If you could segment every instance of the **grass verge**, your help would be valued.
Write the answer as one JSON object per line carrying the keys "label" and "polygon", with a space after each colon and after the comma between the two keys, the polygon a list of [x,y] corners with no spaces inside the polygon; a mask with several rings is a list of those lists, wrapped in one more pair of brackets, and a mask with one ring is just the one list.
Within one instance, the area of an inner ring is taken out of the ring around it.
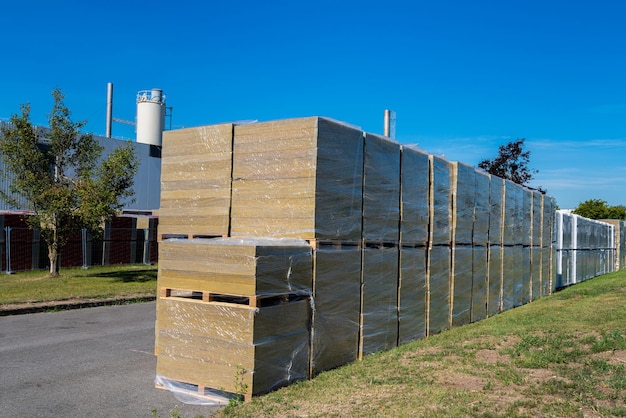
{"label": "grass verge", "polygon": [[626,271],[621,271],[584,282],[532,303],[470,325],[446,331],[432,337],[401,346],[393,350],[368,356],[362,361],[321,374],[312,380],[302,382],[254,399],[249,403],[220,411],[219,416],[345,417],[368,416],[524,417],[551,416],[557,417],[626,416]]}
{"label": "grass verge", "polygon": [[23,304],[84,299],[103,299],[115,297],[130,297],[152,295],[156,295],[157,267],[144,265],[120,265],[115,266],[67,269],[62,269],[59,277],[50,278],[47,271],[35,271],[21,272],[14,274],[0,274],[0,306],[5,307]]}

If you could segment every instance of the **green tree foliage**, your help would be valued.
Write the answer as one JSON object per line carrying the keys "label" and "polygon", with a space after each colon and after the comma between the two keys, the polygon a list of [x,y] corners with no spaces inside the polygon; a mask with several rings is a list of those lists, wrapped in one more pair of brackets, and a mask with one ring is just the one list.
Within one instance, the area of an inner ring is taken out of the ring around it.
{"label": "green tree foliage", "polygon": [[615,219],[626,220],[626,207],[622,205],[613,206],[609,206],[606,201],[599,199],[590,199],[580,203],[572,213],[591,219]]}
{"label": "green tree foliage", "polygon": [[493,160],[485,159],[478,163],[478,167],[493,175],[510,180],[521,185],[525,185],[532,180],[533,176],[537,171],[528,168],[530,156],[530,151],[524,151],[524,147],[525,137],[500,146],[498,154]]}
{"label": "green tree foliage", "polygon": [[85,227],[96,235],[101,233],[104,223],[112,218],[122,206],[122,201],[134,194],[132,188],[138,164],[132,143],[126,143],[113,151],[104,159],[100,159],[103,149],[91,134],[80,134],[86,122],[71,122],[70,112],[63,102],[64,95],[58,88],[52,92],[54,105],[48,120],[50,129],[35,128],[30,121],[30,104],[21,105],[21,115],[13,114],[9,124],[4,124],[0,132],[0,156],[4,162],[5,172],[1,174],[10,181],[9,192],[0,191],[0,197],[15,208],[26,208],[34,214],[27,218],[30,227],[40,229],[42,238],[47,244],[50,263],[50,275],[58,275],[59,269],[58,261],[61,251],[77,228]]}

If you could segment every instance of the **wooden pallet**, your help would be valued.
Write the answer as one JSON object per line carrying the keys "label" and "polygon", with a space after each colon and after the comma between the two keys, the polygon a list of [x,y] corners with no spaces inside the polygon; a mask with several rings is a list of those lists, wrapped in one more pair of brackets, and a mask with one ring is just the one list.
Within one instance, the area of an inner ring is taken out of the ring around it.
{"label": "wooden pallet", "polygon": [[257,308],[293,302],[307,298],[311,295],[302,293],[288,293],[276,294],[254,295],[253,296],[218,293],[209,291],[196,291],[183,289],[161,288],[159,294],[160,298],[172,298],[199,301],[209,303],[223,303],[241,305]]}

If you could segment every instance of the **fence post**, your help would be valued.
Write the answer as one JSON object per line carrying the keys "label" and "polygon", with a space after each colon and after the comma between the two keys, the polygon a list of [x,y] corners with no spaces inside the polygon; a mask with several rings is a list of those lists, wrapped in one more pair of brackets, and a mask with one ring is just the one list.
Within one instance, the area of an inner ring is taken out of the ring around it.
{"label": "fence post", "polygon": [[150,243],[149,239],[150,237],[149,232],[149,228],[145,228],[143,229],[144,233],[144,237],[143,254],[143,264],[147,265],[151,265],[150,258]]}
{"label": "fence post", "polygon": [[5,273],[8,274],[12,274],[14,273],[11,268],[11,260],[10,249],[11,245],[10,240],[12,227],[5,227],[5,249],[6,265],[6,269]]}
{"label": "fence post", "polygon": [[82,261],[82,268],[84,269],[88,269],[89,267],[87,252],[87,229],[82,227],[81,231],[81,235]]}

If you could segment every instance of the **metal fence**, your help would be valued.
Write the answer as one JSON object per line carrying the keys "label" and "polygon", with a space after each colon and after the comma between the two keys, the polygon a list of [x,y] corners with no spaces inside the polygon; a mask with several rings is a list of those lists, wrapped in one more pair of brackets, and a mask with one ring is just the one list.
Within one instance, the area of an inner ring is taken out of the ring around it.
{"label": "metal fence", "polygon": [[[136,228],[131,222],[131,227],[116,227],[109,224],[105,227],[103,235],[98,238],[93,237],[86,229],[77,229],[65,247],[60,251],[60,268],[100,266],[123,264],[152,264],[158,262],[158,249],[156,225],[145,228]],[[49,261],[47,245],[42,239],[38,230],[32,230],[25,226],[4,226],[0,231],[0,261],[2,272],[8,273],[20,271],[49,269]]]}

